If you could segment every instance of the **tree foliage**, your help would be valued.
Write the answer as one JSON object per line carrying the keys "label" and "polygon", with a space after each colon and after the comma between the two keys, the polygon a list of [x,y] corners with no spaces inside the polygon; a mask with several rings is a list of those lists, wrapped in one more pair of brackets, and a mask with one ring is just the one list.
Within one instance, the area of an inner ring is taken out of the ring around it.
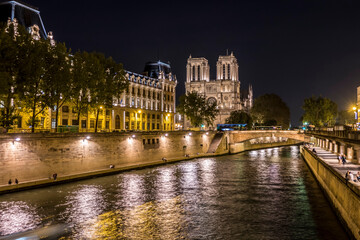
{"label": "tree foliage", "polygon": [[251,114],[256,124],[259,125],[271,124],[272,125],[274,124],[282,126],[283,130],[289,128],[290,120],[290,111],[287,105],[278,95],[274,94],[265,94],[255,99],[253,108],[251,110]]}
{"label": "tree foliage", "polygon": [[319,127],[326,126],[331,126],[335,124],[335,122],[337,115],[337,104],[331,100],[327,98],[325,98],[321,96],[317,97],[313,96],[310,98],[305,99],[302,108],[304,111],[302,118],[303,121],[308,123]]}
{"label": "tree foliage", "polygon": [[14,32],[15,30],[13,24],[8,27],[2,26],[0,28],[0,126],[6,130],[10,129],[18,115],[18,111],[20,106],[19,99],[16,94],[17,90],[17,86],[16,81],[19,71],[20,66],[19,46],[21,42],[21,38],[14,37],[15,33]]}
{"label": "tree foliage", "polygon": [[216,103],[208,103],[203,95],[198,94],[198,93],[194,91],[180,97],[180,103],[177,108],[178,112],[187,116],[193,126],[198,127],[205,123],[210,126],[212,126],[215,119],[219,111]]}
{"label": "tree foliage", "polygon": [[237,111],[233,111],[230,113],[230,117],[226,119],[226,123],[229,124],[247,124],[247,128],[250,129],[252,128],[252,122],[253,122],[252,118],[248,113],[244,111],[239,110]]}
{"label": "tree foliage", "polygon": [[49,40],[41,39],[35,41],[22,25],[15,29],[14,24],[8,25],[0,26],[0,125],[6,129],[11,128],[20,108],[30,113],[30,119],[26,120],[33,133],[39,121],[40,116],[46,114],[45,109],[56,110],[56,127],[58,119],[58,112],[64,103],[73,103],[78,115],[78,122],[82,114],[87,114],[92,109],[97,113],[96,128],[100,106],[111,109],[114,98],[120,98],[121,93],[128,87],[128,82],[125,78],[125,73],[121,64],[116,63],[112,58],[106,58],[103,54],[95,53],[78,52],[72,56],[71,50],[66,48],[65,44],[59,43],[52,45]]}

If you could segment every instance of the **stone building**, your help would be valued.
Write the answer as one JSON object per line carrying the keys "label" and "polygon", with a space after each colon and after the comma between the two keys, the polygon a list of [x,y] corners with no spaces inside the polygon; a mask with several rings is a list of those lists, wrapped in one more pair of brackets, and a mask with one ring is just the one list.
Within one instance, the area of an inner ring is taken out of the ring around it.
{"label": "stone building", "polygon": [[[207,59],[203,57],[197,58],[189,57],[187,63],[186,69],[187,71],[185,87],[187,92],[195,91],[205,96],[208,102],[212,103],[217,102],[219,113],[213,125],[224,123],[232,111],[240,110],[249,111],[253,104],[253,92],[251,84],[246,91],[240,89],[239,68],[237,60],[233,53],[229,54],[231,55],[219,56],[216,66],[216,79],[211,80],[210,75],[210,67]],[[190,128],[191,127],[189,121],[185,121],[185,129]],[[210,125],[208,128],[212,128]]]}
{"label": "stone building", "polygon": [[[128,130],[141,131],[166,131],[175,129],[175,90],[177,83],[176,76],[172,74],[170,64],[159,61],[146,63],[143,74],[126,71],[125,77],[129,82],[129,88],[122,95],[120,99],[114,99],[113,106],[111,109],[100,109],[98,121],[98,130],[107,132],[114,131]],[[0,21],[12,24],[16,27],[18,24],[23,25],[36,41],[41,38],[50,39],[51,44],[55,44],[52,33],[46,33],[45,28],[40,16],[40,11],[36,8],[24,3],[17,1],[0,1]],[[81,116],[79,122],[77,119],[77,113],[71,103],[66,103],[59,109],[58,124],[63,131],[77,131],[78,127],[80,132],[91,132],[95,130],[96,115],[94,111],[89,111],[88,113]],[[47,108],[44,112],[38,116],[38,126],[36,126],[36,131],[55,131],[56,115],[54,109]],[[12,131],[30,131],[29,120],[30,117],[25,108],[21,113]]]}
{"label": "stone building", "polygon": [[[129,82],[129,86],[127,90],[122,93],[121,98],[117,99],[114,98],[113,107],[110,109],[101,109],[99,114],[98,123],[98,132],[128,131],[170,131],[175,130],[175,90],[177,83],[176,77],[172,75],[170,65],[160,62],[154,63],[147,63],[145,69],[150,65],[158,67],[150,70],[143,75],[127,71],[125,75]],[[60,129],[72,131],[72,127],[75,127],[74,132],[78,127],[80,132],[93,132],[95,129],[96,113],[91,111],[80,117],[80,123],[77,119],[77,114],[71,103],[65,104],[59,110],[59,117],[58,121]],[[40,117],[40,122],[36,129],[39,131],[53,131],[55,127],[55,111],[48,108],[47,112]],[[25,130],[30,128],[25,124],[29,116],[24,113],[19,120],[15,130]],[[170,72],[166,75],[163,67],[167,67]]]}

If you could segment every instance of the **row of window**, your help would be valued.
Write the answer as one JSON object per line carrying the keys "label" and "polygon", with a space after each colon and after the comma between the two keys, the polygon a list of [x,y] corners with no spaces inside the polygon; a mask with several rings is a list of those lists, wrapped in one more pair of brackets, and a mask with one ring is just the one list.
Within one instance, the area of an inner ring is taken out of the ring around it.
{"label": "row of window", "polygon": [[[156,88],[161,88],[161,83],[156,79],[154,79],[146,77],[141,78],[139,75],[139,77],[135,77],[135,75],[133,75],[129,74],[128,79],[131,82],[138,83],[149,86],[152,86]],[[164,91],[175,92],[175,87],[172,87],[168,85],[169,86],[165,86]]]}
{"label": "row of window", "polygon": [[[64,113],[69,113],[70,111],[70,110],[69,106],[62,106],[61,110],[63,114]],[[110,111],[108,108],[106,111],[105,109],[106,116],[110,116]],[[77,113],[77,112],[75,108],[72,108],[72,113]],[[99,112],[100,115],[104,115],[102,114],[104,113],[102,109],[100,109]]]}
{"label": "row of window", "polygon": [[[137,89],[137,97],[143,96],[141,97],[146,98],[151,98],[155,100],[160,100],[161,96],[160,98],[161,94],[159,93],[156,94],[154,91],[151,95],[151,91],[149,89],[147,94],[146,96],[146,91],[144,88],[141,96],[141,90],[139,89]],[[170,93],[169,95],[164,94],[164,100],[168,99],[169,102],[170,100],[170,95],[171,97],[171,101],[173,101],[173,97]],[[135,96],[135,88],[132,88],[131,92],[132,96]],[[129,93],[130,91],[128,88],[126,92]]]}

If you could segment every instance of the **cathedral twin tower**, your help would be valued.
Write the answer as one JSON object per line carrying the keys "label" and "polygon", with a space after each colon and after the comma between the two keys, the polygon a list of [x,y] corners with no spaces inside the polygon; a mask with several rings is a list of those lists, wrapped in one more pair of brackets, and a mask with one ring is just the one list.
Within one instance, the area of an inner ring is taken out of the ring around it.
{"label": "cathedral twin tower", "polygon": [[187,71],[185,87],[186,87],[186,92],[190,92],[195,91],[205,96],[208,102],[212,103],[216,102],[219,108],[219,114],[214,123],[214,125],[224,123],[227,117],[229,117],[232,111],[240,110],[249,111],[253,103],[253,94],[251,84],[247,90],[240,90],[239,72],[237,60],[233,53],[229,54],[231,55],[219,56],[216,67],[216,80],[210,80],[210,68],[207,59],[203,57],[197,58],[189,57],[187,63]]}
{"label": "cathedral twin tower", "polygon": [[[196,81],[210,81],[210,68],[207,59],[203,57],[199,58],[192,58],[191,55],[188,59],[187,68],[187,82]],[[238,81],[238,65],[237,60],[232,52],[231,55],[219,56],[217,64],[217,76],[216,80],[227,80]]]}

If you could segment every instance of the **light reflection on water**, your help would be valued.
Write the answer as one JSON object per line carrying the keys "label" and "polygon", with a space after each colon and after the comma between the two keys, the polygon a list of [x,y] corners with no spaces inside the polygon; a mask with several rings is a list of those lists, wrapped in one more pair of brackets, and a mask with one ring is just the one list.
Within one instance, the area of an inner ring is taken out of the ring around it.
{"label": "light reflection on water", "polygon": [[12,201],[8,202],[3,200],[0,204],[0,236],[20,232],[24,232],[24,231],[36,228],[41,222],[40,218],[37,214],[35,208],[28,204],[24,201]]}
{"label": "light reflection on water", "polygon": [[295,146],[260,150],[234,155],[200,159],[124,173],[118,175],[88,180],[64,185],[0,196],[0,234],[4,235],[41,227],[45,225],[65,224],[71,230],[70,234],[63,233],[65,239],[274,239],[343,239],[347,238],[303,160],[299,158],[299,149]]}

